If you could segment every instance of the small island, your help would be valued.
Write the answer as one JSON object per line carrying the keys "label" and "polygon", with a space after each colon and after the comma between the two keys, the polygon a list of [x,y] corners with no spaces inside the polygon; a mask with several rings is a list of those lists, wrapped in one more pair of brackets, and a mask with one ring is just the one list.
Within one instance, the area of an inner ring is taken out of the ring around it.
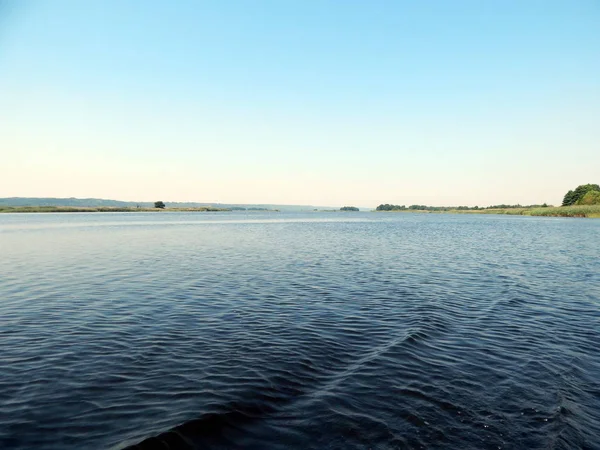
{"label": "small island", "polygon": [[340,211],[360,211],[360,209],[356,207],[352,206],[345,206],[340,208]]}

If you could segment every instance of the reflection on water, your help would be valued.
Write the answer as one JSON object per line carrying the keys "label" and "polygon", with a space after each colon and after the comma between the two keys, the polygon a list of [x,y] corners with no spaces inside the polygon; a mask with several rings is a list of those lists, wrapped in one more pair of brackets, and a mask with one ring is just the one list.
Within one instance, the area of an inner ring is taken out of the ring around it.
{"label": "reflection on water", "polygon": [[315,448],[600,448],[600,245],[600,221],[471,215],[343,213],[298,214],[268,213],[96,214],[0,215],[0,343],[0,449],[172,448]]}

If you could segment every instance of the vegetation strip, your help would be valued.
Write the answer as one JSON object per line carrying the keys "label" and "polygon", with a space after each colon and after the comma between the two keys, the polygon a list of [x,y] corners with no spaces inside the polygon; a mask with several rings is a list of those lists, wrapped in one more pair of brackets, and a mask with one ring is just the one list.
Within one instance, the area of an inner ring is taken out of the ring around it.
{"label": "vegetation strip", "polygon": [[565,194],[561,207],[554,207],[546,204],[525,206],[519,205],[497,205],[485,207],[474,206],[474,207],[463,206],[453,207],[440,207],[421,205],[412,205],[407,207],[403,205],[380,204],[375,211],[416,212],[458,213],[493,214],[521,215],[538,216],[600,218],[600,186],[597,184],[586,184],[578,186],[575,190],[570,190]]}
{"label": "vegetation strip", "polygon": [[533,207],[494,208],[468,209],[438,208],[440,209],[410,209],[376,210],[379,211],[429,213],[444,213],[467,214],[489,214],[512,215],[538,216],[559,217],[600,218],[600,205],[573,205],[575,206],[557,207]]}
{"label": "vegetation strip", "polygon": [[160,208],[146,208],[124,207],[80,207],[58,206],[16,206],[12,207],[6,206],[0,206],[0,213],[34,213],[57,212],[155,212],[159,213],[164,211],[173,212],[208,212],[231,211],[231,209],[211,207],[177,208],[170,208],[166,209]]}

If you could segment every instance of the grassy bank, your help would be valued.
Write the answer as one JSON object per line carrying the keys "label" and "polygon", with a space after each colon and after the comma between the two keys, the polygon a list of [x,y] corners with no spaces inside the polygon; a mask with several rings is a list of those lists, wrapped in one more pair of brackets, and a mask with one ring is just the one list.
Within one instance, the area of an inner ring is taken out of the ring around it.
{"label": "grassy bank", "polygon": [[120,207],[79,207],[57,206],[18,206],[12,207],[4,206],[0,206],[0,213],[21,213],[68,212],[68,213],[81,212],[154,212],[158,213],[163,212],[211,212],[230,211],[230,209],[210,207],[180,208],[168,208],[164,209],[154,208],[142,208]]}
{"label": "grassy bank", "polygon": [[416,210],[399,210],[390,212],[399,212],[442,213],[465,214],[493,214],[516,215],[541,216],[554,217],[575,217],[600,218],[600,205],[582,205],[576,206],[555,207],[521,208],[489,209],[467,210],[461,210],[453,209],[436,211]]}
{"label": "grassy bank", "polygon": [[583,205],[579,206],[552,207],[524,208],[495,209],[481,210],[459,211],[462,212],[473,213],[519,215],[558,217],[575,217],[600,218],[600,205]]}
{"label": "grassy bank", "polygon": [[[533,209],[527,208],[504,208],[498,209],[494,208],[492,209],[464,210],[456,210],[438,211],[441,212],[463,214],[492,214],[515,215],[531,215],[527,213]],[[547,207],[543,209],[548,209]]]}
{"label": "grassy bank", "polygon": [[575,205],[571,206],[542,208],[537,208],[530,210],[530,215],[535,216],[549,216],[572,217],[600,218],[600,205]]}

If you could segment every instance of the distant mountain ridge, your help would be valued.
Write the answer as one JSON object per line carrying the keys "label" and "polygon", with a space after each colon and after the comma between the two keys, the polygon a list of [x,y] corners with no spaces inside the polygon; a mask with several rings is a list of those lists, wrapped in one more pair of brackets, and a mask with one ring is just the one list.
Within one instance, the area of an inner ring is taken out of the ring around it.
{"label": "distant mountain ridge", "polygon": [[[7,198],[0,198],[0,206],[58,206],[81,207],[138,207],[146,208],[154,206],[154,202],[137,202],[92,198],[63,198],[41,197],[9,197]],[[166,207],[173,207],[184,208],[212,206],[222,208],[247,208],[278,209],[284,211],[312,211],[315,209],[338,209],[338,208],[308,205],[287,205],[265,204],[234,204],[190,202],[171,202],[165,201]]]}

